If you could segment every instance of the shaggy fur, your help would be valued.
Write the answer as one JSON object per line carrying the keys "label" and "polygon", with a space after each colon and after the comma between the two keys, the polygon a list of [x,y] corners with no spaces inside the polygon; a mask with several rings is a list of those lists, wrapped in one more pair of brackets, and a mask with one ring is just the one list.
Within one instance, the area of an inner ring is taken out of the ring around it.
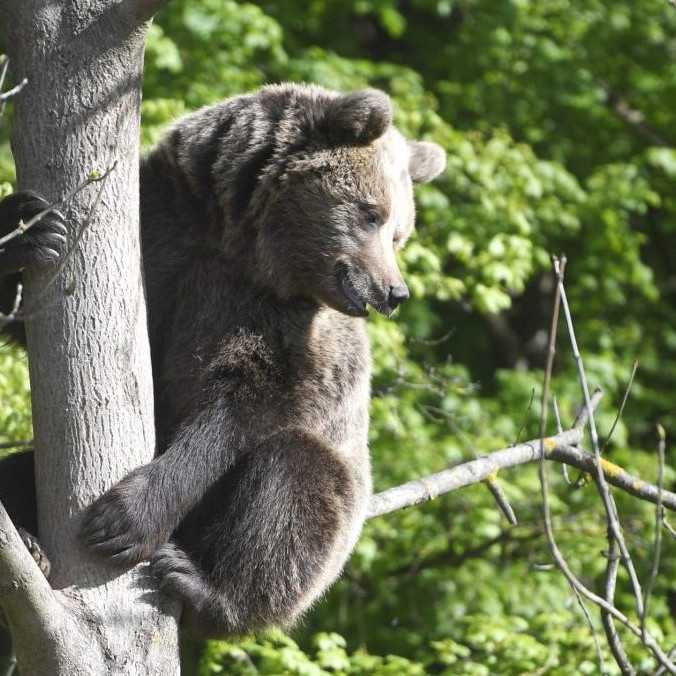
{"label": "shaggy fur", "polygon": [[[435,144],[407,142],[391,124],[391,104],[385,93],[369,90],[343,95],[316,87],[280,84],[200,110],[178,122],[141,166],[142,238],[156,402],[158,457],[133,472],[97,500],[83,516],[82,538],[95,551],[127,566],[148,559],[163,588],[184,601],[186,624],[201,636],[226,635],[294,621],[338,576],[361,530],[372,488],[367,447],[370,355],[364,320],[368,305],[388,315],[409,295],[395,261],[395,250],[411,235],[414,219],[411,180],[430,180],[444,168],[444,153]],[[43,262],[33,254],[56,248],[47,238],[61,234],[56,215],[0,255],[0,273]],[[35,195],[13,198],[23,217],[35,207]],[[11,226],[6,212],[3,228]]]}

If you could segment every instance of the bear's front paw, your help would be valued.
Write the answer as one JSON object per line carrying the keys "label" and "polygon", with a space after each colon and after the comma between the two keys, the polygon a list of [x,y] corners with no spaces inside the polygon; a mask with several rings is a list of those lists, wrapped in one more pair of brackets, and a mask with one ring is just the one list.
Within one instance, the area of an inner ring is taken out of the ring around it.
{"label": "bear's front paw", "polygon": [[125,480],[96,500],[85,512],[80,535],[82,541],[94,551],[122,565],[133,565],[149,558],[160,544],[167,539],[153,528],[143,504],[143,494],[130,489],[134,481]]}

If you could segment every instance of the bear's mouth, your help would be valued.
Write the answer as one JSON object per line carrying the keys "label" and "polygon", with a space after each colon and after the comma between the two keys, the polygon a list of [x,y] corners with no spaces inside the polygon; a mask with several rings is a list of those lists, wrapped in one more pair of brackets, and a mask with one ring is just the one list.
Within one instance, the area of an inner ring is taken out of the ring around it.
{"label": "bear's mouth", "polygon": [[338,284],[344,298],[347,302],[347,306],[345,310],[346,314],[357,316],[368,316],[367,306],[367,302],[363,300],[359,292],[354,285],[349,276],[349,271],[346,265],[343,264],[338,266],[336,273]]}

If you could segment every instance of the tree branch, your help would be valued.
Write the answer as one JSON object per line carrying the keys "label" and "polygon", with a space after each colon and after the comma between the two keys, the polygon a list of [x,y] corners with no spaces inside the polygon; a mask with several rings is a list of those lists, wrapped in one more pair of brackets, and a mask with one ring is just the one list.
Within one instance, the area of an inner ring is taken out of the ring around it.
{"label": "tree branch", "polygon": [[[386,490],[372,496],[368,514],[368,519],[383,515],[402,508],[422,503],[463,487],[479,483],[498,470],[539,461],[539,438],[515,446],[498,450],[488,455],[440,472]],[[544,440],[545,459],[569,465],[588,473],[594,473],[594,455],[574,445],[582,442],[583,432],[579,429],[573,428]],[[628,473],[621,467],[602,458],[601,465],[605,478],[611,484],[641,499],[657,504],[659,491],[656,486]],[[662,504],[667,509],[676,511],[676,493],[662,489]]]}
{"label": "tree branch", "polygon": [[[563,283],[563,278],[566,262],[565,256],[560,261],[555,257],[553,262],[557,280],[549,338],[549,351],[543,389],[540,425],[540,457],[539,470],[545,531],[552,555],[556,564],[568,581],[581,604],[581,596],[591,601],[600,608],[609,644],[618,665],[624,674],[634,674],[634,669],[628,660],[620,639],[615,629],[613,620],[618,620],[648,648],[667,671],[676,674],[676,667],[654,638],[644,628],[635,625],[613,605],[617,569],[615,560],[619,552],[629,575],[636,600],[638,614],[642,615],[644,604],[634,566],[624,540],[615,502],[607,486],[604,465],[601,457],[594,417],[594,410],[582,358],[579,352],[571,315]],[[579,380],[584,394],[585,405],[594,452],[592,457],[595,483],[601,497],[606,515],[609,546],[609,564],[607,568],[605,598],[599,596],[585,586],[572,571],[557,544],[554,533],[549,503],[548,482],[545,459],[545,446],[544,433],[546,425],[548,396],[556,344],[556,337],[560,305],[563,308],[572,349],[578,369]],[[662,502],[662,491],[660,485],[657,489],[659,506]]]}
{"label": "tree branch", "polygon": [[634,594],[638,615],[643,616],[643,594],[635,567],[625,540],[614,499],[608,487],[606,480],[606,469],[603,465],[605,461],[601,456],[601,451],[591,402],[591,398],[583,360],[578,347],[571,313],[563,281],[563,267],[565,267],[565,257],[560,266],[559,261],[555,257],[554,262],[554,269],[557,276],[557,286],[569,336],[570,343],[578,372],[578,378],[583,392],[585,404],[588,414],[589,428],[593,451],[593,475],[606,512],[609,528],[613,540],[617,542],[626,569],[629,576]]}

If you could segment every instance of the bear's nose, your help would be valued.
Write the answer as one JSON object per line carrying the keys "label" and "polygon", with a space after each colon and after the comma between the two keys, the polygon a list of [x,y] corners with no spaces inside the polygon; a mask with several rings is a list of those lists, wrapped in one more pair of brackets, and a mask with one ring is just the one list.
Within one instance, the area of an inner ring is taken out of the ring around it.
{"label": "bear's nose", "polygon": [[388,303],[393,310],[410,297],[409,288],[404,284],[401,285],[391,286],[390,287],[389,295],[388,299]]}

